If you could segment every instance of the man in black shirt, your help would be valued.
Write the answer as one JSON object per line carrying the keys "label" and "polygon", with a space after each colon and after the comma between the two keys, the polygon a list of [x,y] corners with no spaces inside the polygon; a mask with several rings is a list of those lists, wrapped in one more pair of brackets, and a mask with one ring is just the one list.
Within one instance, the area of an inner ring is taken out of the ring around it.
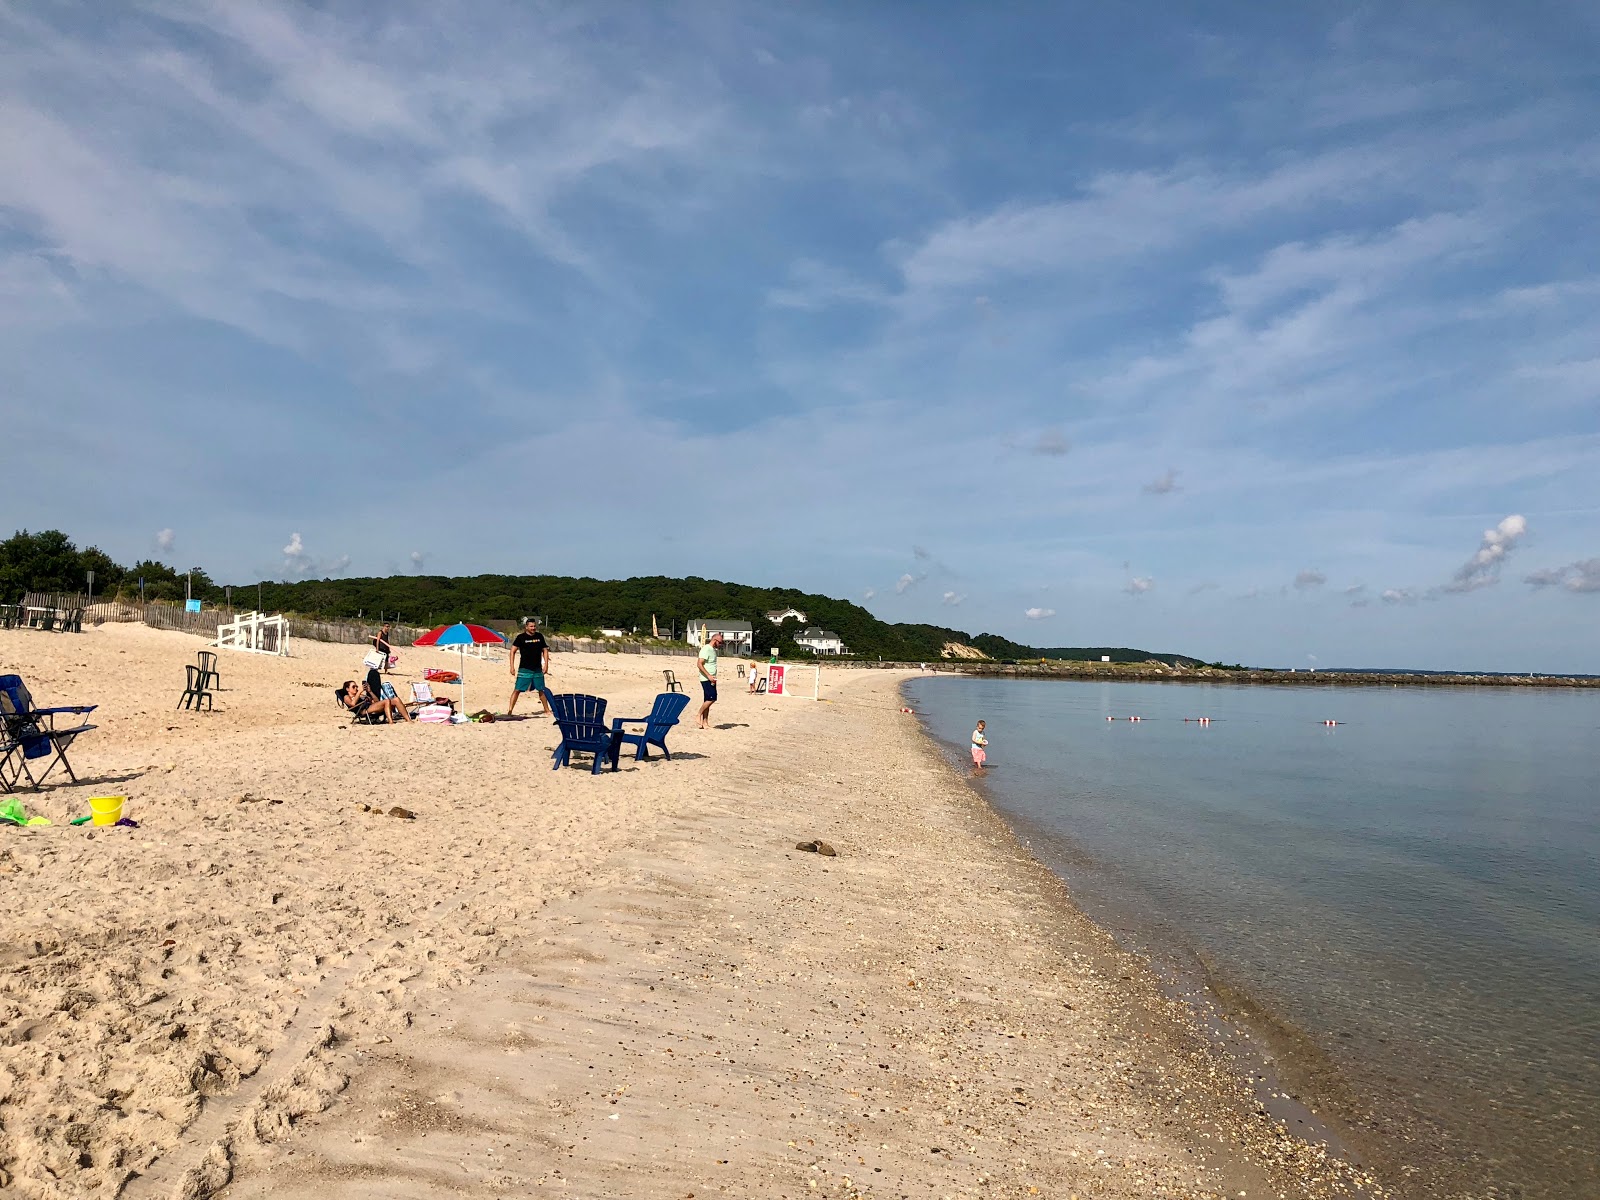
{"label": "man in black shirt", "polygon": [[507,709],[508,716],[513,714],[518,697],[523,692],[534,691],[539,697],[545,717],[551,715],[546,693],[545,675],[548,671],[550,650],[547,641],[540,632],[537,619],[529,617],[524,619],[522,632],[513,639],[512,646],[518,653],[510,657],[508,664],[514,677],[514,688]]}

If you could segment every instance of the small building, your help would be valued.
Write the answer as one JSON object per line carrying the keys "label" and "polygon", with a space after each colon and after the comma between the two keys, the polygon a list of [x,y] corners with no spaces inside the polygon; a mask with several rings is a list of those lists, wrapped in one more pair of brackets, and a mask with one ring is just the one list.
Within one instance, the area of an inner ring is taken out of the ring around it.
{"label": "small building", "polygon": [[699,647],[713,635],[719,633],[723,635],[726,650],[733,653],[749,654],[753,647],[753,625],[748,621],[706,618],[689,622],[686,640],[691,645]]}
{"label": "small building", "polygon": [[795,635],[794,641],[798,644],[806,647],[818,654],[840,655],[846,653],[847,649],[837,633],[816,627],[809,627]]}
{"label": "small building", "polygon": [[792,607],[768,611],[763,615],[772,625],[780,625],[786,620],[793,619],[805,624],[808,618],[805,613]]}
{"label": "small building", "polygon": [[608,628],[601,628],[599,631],[602,636],[608,638],[620,638],[626,636],[626,631],[618,627],[610,627]]}

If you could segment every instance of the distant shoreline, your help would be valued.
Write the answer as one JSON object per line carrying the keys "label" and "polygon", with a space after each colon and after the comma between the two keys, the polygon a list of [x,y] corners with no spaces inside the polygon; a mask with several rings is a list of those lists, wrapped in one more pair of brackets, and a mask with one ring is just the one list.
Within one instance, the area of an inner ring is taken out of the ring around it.
{"label": "distant shoreline", "polygon": [[[1012,664],[945,661],[928,674],[960,676],[1087,680],[1116,682],[1229,683],[1237,684],[1297,686],[1388,686],[1600,689],[1600,676],[1399,673],[1342,671],[1293,671],[1262,669],[1233,671],[1204,668],[1177,668],[1139,664]],[[865,669],[918,669],[919,663],[840,662],[832,665]]]}

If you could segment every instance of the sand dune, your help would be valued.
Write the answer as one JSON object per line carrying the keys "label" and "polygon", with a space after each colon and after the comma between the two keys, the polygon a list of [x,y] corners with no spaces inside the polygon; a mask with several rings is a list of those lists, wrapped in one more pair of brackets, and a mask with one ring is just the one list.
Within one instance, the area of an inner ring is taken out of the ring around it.
{"label": "sand dune", "polygon": [[[675,730],[673,762],[631,763],[615,776],[548,769],[556,731],[542,718],[469,727],[350,727],[330,698],[333,684],[359,674],[360,647],[297,643],[292,659],[226,655],[217,713],[173,712],[197,637],[110,625],[78,636],[0,631],[0,663],[27,676],[40,703],[98,702],[97,729],[71,755],[84,784],[23,794],[55,826],[0,832],[9,935],[0,951],[0,1187],[16,1197],[549,1195],[553,1196],[844,1195],[1190,1196],[1340,1193],[1344,1175],[1253,1112],[1247,1089],[1216,1065],[1130,960],[1087,923],[900,712],[889,673],[825,671],[825,704],[746,695],[729,680],[711,731]],[[660,685],[660,660],[558,654],[551,686],[607,695],[614,715],[645,711]],[[139,829],[76,829],[64,823],[100,792],[126,793]],[[504,709],[507,668],[468,660],[471,706]],[[822,836],[840,850],[833,860],[794,850],[796,840]],[[446,655],[404,650],[400,681]],[[362,804],[413,809],[415,821],[366,813]]]}

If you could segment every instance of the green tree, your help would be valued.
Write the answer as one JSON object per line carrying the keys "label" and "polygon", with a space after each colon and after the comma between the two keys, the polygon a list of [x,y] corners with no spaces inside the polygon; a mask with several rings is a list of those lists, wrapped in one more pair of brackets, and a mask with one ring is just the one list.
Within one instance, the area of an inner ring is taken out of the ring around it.
{"label": "green tree", "polygon": [[0,544],[0,601],[18,602],[26,591],[74,592],[83,590],[85,583],[79,552],[67,535],[58,530],[47,530],[33,535],[23,529]]}

